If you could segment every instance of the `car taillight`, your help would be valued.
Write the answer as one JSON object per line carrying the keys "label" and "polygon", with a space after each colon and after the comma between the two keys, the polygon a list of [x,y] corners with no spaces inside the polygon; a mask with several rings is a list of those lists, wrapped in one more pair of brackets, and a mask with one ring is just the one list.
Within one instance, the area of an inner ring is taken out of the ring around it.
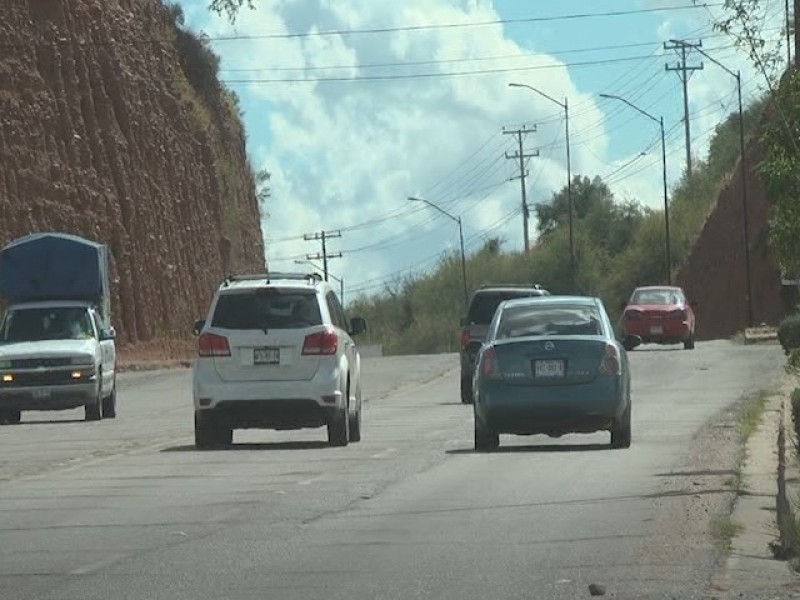
{"label": "car taillight", "polygon": [[226,337],[211,333],[201,333],[198,339],[198,356],[203,357],[227,357],[231,356],[230,347]]}
{"label": "car taillight", "polygon": [[501,374],[494,349],[493,347],[489,347],[482,355],[481,364],[481,372],[484,377],[491,379],[500,378]]}
{"label": "car taillight", "polygon": [[336,354],[338,347],[338,337],[335,331],[330,329],[314,333],[305,337],[302,353],[304,355],[331,355]]}
{"label": "car taillight", "polygon": [[461,335],[460,342],[462,350],[466,350],[470,340],[470,330],[466,328],[461,330]]}
{"label": "car taillight", "polygon": [[624,313],[624,317],[627,319],[637,319],[642,317],[642,313],[639,311],[635,310],[631,310]]}
{"label": "car taillight", "polygon": [[600,372],[608,376],[614,376],[620,374],[620,360],[619,353],[616,347],[611,344],[607,344],[605,350],[605,354],[600,368]]}
{"label": "car taillight", "polygon": [[686,311],[682,309],[678,309],[670,312],[669,315],[670,318],[684,320],[687,318]]}

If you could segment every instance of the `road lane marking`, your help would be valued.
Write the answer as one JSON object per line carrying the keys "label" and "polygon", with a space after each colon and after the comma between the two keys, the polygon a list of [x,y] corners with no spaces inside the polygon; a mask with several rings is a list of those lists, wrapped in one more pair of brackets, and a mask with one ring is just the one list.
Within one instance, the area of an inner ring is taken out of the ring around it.
{"label": "road lane marking", "polygon": [[389,447],[383,451],[375,454],[371,455],[371,458],[376,459],[380,459],[385,457],[397,451],[397,449],[393,447]]}

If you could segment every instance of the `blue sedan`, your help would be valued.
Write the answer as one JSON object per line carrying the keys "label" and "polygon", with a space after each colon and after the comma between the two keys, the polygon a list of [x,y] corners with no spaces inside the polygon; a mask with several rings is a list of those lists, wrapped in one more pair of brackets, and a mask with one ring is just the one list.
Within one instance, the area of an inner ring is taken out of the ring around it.
{"label": "blue sedan", "polygon": [[475,449],[483,451],[496,449],[499,445],[499,434],[533,435],[542,433],[556,438],[565,434],[610,431],[612,448],[629,448],[631,440],[630,370],[626,351],[617,339],[602,302],[598,297],[544,296],[505,301],[499,305],[491,322],[486,340],[479,353],[473,378]]}

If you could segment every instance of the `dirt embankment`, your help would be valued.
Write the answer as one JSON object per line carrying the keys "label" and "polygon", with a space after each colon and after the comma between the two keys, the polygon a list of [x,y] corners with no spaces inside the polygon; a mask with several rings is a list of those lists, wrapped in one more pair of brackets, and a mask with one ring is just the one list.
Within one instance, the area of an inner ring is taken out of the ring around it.
{"label": "dirt embankment", "polygon": [[[742,182],[742,161],[723,186],[715,207],[705,224],[677,278],[677,283],[683,287],[690,298],[699,302],[697,313],[697,339],[713,339],[730,337],[746,328],[748,312],[743,225]],[[765,149],[759,140],[761,131],[757,132],[746,146],[747,184],[747,205],[753,321],[757,325],[761,323],[776,325],[785,313],[792,308],[793,290],[782,285],[777,262],[768,241],[768,231],[770,208],[764,182],[758,177],[757,166],[763,161]]]}
{"label": "dirt embankment", "polygon": [[216,66],[192,39],[182,36],[173,16],[158,0],[3,0],[0,4],[0,196],[0,245],[29,232],[64,231],[107,243],[112,251],[113,320],[119,335],[121,355],[148,347],[165,359],[186,353],[187,341],[193,320],[204,315],[221,275],[232,270],[264,270],[264,248],[253,175],[246,156],[244,136],[235,97],[216,84]]}

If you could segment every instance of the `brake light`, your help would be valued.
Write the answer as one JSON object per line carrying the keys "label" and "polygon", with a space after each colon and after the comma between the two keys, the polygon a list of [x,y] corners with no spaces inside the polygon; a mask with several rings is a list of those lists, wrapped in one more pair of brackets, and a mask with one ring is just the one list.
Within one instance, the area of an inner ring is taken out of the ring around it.
{"label": "brake light", "polygon": [[608,376],[614,376],[620,374],[620,360],[619,353],[616,347],[611,344],[607,344],[605,350],[605,354],[600,368],[600,372]]}
{"label": "brake light", "polygon": [[226,337],[211,333],[206,332],[201,334],[198,339],[198,356],[203,357],[227,357],[231,356],[230,347]]}
{"label": "brake light", "polygon": [[493,347],[489,347],[482,355],[481,366],[481,371],[483,376],[489,379],[501,378],[501,375],[495,351]]}
{"label": "brake light", "polygon": [[468,346],[470,339],[470,333],[469,329],[465,328],[461,330],[460,342],[462,350],[466,350]]}
{"label": "brake light", "polygon": [[314,333],[305,337],[302,353],[304,355],[331,355],[336,354],[338,347],[338,337],[335,331],[330,329]]}
{"label": "brake light", "polygon": [[669,317],[672,318],[677,319],[684,320],[687,318],[686,311],[682,309],[678,309],[673,311],[669,313]]}

